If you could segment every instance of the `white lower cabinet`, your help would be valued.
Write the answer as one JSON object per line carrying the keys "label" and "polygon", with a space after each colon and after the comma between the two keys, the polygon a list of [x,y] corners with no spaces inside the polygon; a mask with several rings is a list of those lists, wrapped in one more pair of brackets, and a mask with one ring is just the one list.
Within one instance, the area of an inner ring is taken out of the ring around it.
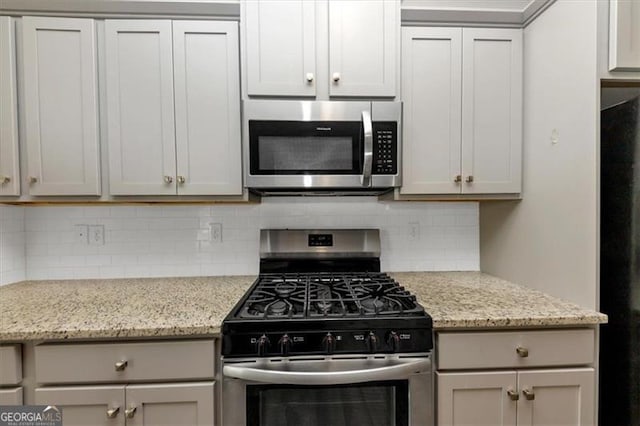
{"label": "white lower cabinet", "polygon": [[437,398],[437,424],[443,426],[469,425],[556,426],[583,426],[595,424],[595,371],[592,367],[595,351],[595,335],[593,329],[576,329],[572,330],[541,330],[527,331],[438,333],[438,363],[436,376]]}
{"label": "white lower cabinet", "polygon": [[70,426],[101,425],[126,425],[130,426],[141,425],[169,425],[202,426],[214,424],[214,382],[204,382],[200,383],[180,383],[141,385],[52,387],[35,389],[37,405],[53,405],[62,408],[64,424]]}
{"label": "white lower cabinet", "polygon": [[215,347],[213,339],[135,342],[113,342],[35,345],[35,403],[41,405],[53,405],[61,407],[65,426],[108,425],[133,426],[152,425],[213,426],[215,422]]}

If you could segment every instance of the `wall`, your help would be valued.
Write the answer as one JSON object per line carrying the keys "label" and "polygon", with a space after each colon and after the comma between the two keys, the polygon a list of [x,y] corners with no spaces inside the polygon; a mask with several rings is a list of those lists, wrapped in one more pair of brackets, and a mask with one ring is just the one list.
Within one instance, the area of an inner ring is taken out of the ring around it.
{"label": "wall", "polygon": [[24,221],[24,207],[0,206],[0,285],[21,281],[25,279],[25,244]]}
{"label": "wall", "polygon": [[[597,308],[598,256],[597,250],[598,206],[597,196],[599,91],[597,78],[596,31],[596,9],[599,2],[558,0],[524,30],[524,107],[523,200],[519,202],[482,203],[480,209],[481,247],[481,270],[591,308]],[[556,128],[559,142],[553,145],[551,135]]]}
{"label": "wall", "polygon": [[[258,270],[259,232],[261,228],[337,228],[372,227],[381,228],[382,248],[382,268],[386,271],[437,270],[479,270],[478,203],[414,203],[406,202],[382,203],[373,197],[310,198],[267,198],[259,205],[147,206],[26,207],[25,214],[27,279],[95,278],[256,274]],[[102,224],[105,228],[105,245],[88,245],[78,234],[76,225]],[[222,243],[209,242],[209,223],[222,223]],[[418,233],[412,239],[409,224],[418,224]]]}

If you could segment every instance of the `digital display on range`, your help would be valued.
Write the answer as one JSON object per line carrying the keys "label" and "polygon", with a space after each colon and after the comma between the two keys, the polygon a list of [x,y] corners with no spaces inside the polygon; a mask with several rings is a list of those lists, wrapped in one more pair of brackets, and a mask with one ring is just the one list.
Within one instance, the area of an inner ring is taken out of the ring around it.
{"label": "digital display on range", "polygon": [[308,246],[313,247],[329,247],[333,246],[333,234],[310,234],[308,237]]}

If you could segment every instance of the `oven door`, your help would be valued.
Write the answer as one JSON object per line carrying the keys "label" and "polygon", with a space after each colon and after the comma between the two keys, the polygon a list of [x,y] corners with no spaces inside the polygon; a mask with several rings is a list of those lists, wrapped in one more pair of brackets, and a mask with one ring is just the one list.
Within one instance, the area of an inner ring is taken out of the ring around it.
{"label": "oven door", "polygon": [[245,166],[245,185],[251,188],[296,188],[300,189],[335,188],[370,188],[373,162],[373,135],[370,102],[265,101],[261,100],[251,100],[244,103],[245,151],[248,155]]}
{"label": "oven door", "polygon": [[223,424],[236,426],[343,426],[426,426],[433,425],[433,402],[431,361],[429,357],[403,356],[390,356],[362,357],[330,357],[317,359],[301,358],[282,358],[224,363],[223,401]]}

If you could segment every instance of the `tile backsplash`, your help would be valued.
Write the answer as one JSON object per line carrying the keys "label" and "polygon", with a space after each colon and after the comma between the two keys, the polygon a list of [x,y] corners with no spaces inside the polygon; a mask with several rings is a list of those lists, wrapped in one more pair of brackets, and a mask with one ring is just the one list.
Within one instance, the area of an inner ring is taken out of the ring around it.
{"label": "tile backsplash", "polygon": [[[382,241],[382,269],[386,271],[479,270],[479,233],[478,206],[476,202],[444,203],[378,202],[376,197],[300,197],[292,198],[264,198],[261,204],[247,205],[129,206],[41,207],[24,208],[24,236],[26,244],[26,279],[102,278],[256,274],[258,270],[260,228],[380,228]],[[212,224],[219,224],[221,231],[219,235]]]}
{"label": "tile backsplash", "polygon": [[0,205],[0,285],[24,280],[26,276],[25,268],[26,264],[25,257],[25,230],[24,207],[4,206]]}

